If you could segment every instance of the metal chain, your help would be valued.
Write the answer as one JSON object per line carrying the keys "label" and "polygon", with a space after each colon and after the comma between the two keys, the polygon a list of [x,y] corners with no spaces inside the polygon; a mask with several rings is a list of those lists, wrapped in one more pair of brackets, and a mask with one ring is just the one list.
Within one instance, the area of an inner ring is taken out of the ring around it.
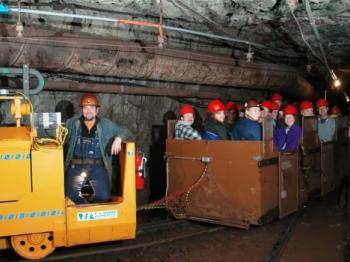
{"label": "metal chain", "polygon": [[[137,207],[137,211],[145,210],[162,209],[166,209],[170,210],[173,215],[177,218],[185,218],[186,216],[185,211],[184,213],[185,208],[189,206],[189,196],[195,187],[196,188],[203,179],[207,173],[208,165],[208,163],[205,163],[205,167],[201,175],[200,176],[187,190],[167,196],[165,196],[159,200],[139,207]],[[181,198],[185,195],[185,200],[181,202]]]}

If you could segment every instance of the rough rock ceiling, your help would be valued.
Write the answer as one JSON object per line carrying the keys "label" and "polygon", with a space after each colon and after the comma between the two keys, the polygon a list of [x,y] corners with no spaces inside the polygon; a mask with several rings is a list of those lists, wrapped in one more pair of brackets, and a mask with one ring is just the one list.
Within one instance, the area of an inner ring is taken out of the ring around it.
{"label": "rough rock ceiling", "polygon": [[[245,40],[265,46],[265,48],[257,48],[252,45],[255,60],[298,66],[301,70],[308,64],[324,64],[319,46],[320,42],[325,50],[326,57],[331,67],[344,67],[348,66],[350,46],[350,0],[309,0],[315,23],[320,35],[321,43],[316,37],[306,11],[306,0],[235,0],[214,0],[210,1],[196,0],[124,0],[114,1],[108,0],[100,1],[84,0],[80,1],[60,0],[53,1],[43,0],[22,1],[22,7],[37,8],[43,10],[55,10],[61,12],[73,13],[159,22],[160,9],[162,5],[163,23],[167,25]],[[87,20],[75,19],[62,19],[23,15],[21,19],[29,24],[38,24],[45,27],[62,28],[75,32],[88,33],[109,37],[128,39],[149,43],[157,41],[157,36],[154,30],[132,26],[119,26]],[[248,45],[225,41],[216,40],[175,32],[166,32],[165,46],[201,50],[229,54],[236,58],[245,59]],[[300,29],[292,15],[291,10],[294,10],[295,17],[300,25]],[[10,6],[17,5],[17,1],[8,1]],[[313,54],[307,46],[305,40],[314,50]],[[302,30],[305,42],[301,34]]]}
{"label": "rough rock ceiling", "polygon": [[[20,3],[22,8],[102,17],[159,23],[162,18],[162,25],[225,37],[227,39],[218,39],[166,29],[164,33],[164,47],[186,50],[192,50],[214,54],[219,54],[239,60],[248,61],[248,53],[253,54],[252,61],[271,63],[293,67],[306,78],[318,76],[329,78],[329,70],[334,69],[344,75],[349,75],[350,41],[350,0],[250,0],[214,0],[210,1],[198,0],[121,0],[117,1],[69,0],[24,0]],[[23,14],[19,16],[14,13],[9,16],[0,18],[2,23],[9,26],[14,25],[20,20],[24,25],[24,36],[29,32],[33,32],[33,28],[55,32],[66,32],[82,37],[89,35],[102,39],[126,40],[135,42],[142,46],[158,46],[159,34],[158,28],[98,21],[90,19],[57,17],[33,14]],[[10,7],[17,8],[19,1],[5,1]]]}

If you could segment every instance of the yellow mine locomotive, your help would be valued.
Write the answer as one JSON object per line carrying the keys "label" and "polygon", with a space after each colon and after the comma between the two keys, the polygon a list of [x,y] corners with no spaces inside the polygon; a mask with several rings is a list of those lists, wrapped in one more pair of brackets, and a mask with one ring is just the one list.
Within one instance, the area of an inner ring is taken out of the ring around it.
{"label": "yellow mine locomotive", "polygon": [[5,90],[1,90],[0,100],[6,101],[11,109],[11,113],[16,121],[16,125],[0,126],[0,168],[1,172],[0,195],[0,249],[12,248],[21,256],[30,259],[40,259],[52,253],[56,247],[67,246],[134,238],[136,231],[135,168],[135,143],[124,143],[119,157],[120,163],[121,185],[120,195],[114,195],[111,202],[99,204],[92,204],[76,205],[65,196],[64,183],[63,146],[66,130],[61,126],[59,113],[47,113],[33,114],[30,101],[23,95]]}

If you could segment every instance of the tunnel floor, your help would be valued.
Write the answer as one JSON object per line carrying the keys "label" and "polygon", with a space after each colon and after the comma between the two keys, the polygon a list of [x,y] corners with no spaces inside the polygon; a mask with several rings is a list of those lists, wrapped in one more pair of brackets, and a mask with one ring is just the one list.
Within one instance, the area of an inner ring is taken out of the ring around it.
{"label": "tunnel floor", "polygon": [[[265,225],[257,227],[252,227],[248,230],[222,227],[220,230],[168,243],[154,245],[146,248],[136,249],[128,252],[104,254],[103,255],[84,257],[84,261],[205,261],[309,261],[344,261],[345,219],[345,209],[337,206],[339,193],[332,193],[322,198],[316,199],[300,213],[289,216],[282,220],[277,220]],[[146,243],[150,241],[159,241],[189,231],[208,226],[193,222],[190,227],[173,229],[139,236],[135,242],[140,243]],[[293,224],[287,238],[282,241],[287,228]]]}
{"label": "tunnel floor", "polygon": [[[345,209],[337,207],[339,195],[338,193],[332,193],[322,198],[314,200],[296,219],[296,214],[290,216],[280,221],[275,221],[269,224],[259,227],[253,227],[248,230],[243,230],[230,228],[225,230],[180,241],[175,242],[168,245],[155,246],[151,248],[125,254],[118,256],[119,261],[281,261],[285,262],[294,261],[330,261],[335,262],[340,261],[344,261],[344,251]],[[281,245],[277,255],[271,256],[277,243],[281,240],[281,235],[283,235],[286,227],[295,221],[285,242]]]}
{"label": "tunnel floor", "polygon": [[286,262],[297,261],[343,261],[344,255],[344,228],[345,230],[344,210],[337,207],[337,199],[335,193],[314,203],[303,215],[294,228],[290,238],[283,251],[280,261]]}
{"label": "tunnel floor", "polygon": [[[337,206],[339,193],[332,193],[324,197],[314,200],[310,205],[297,214],[293,214],[281,220],[277,220],[262,226],[252,227],[247,230],[184,221],[186,225],[176,224],[164,230],[156,230],[139,233],[136,240],[107,243],[58,249],[43,261],[76,261],[80,258],[86,262],[93,261],[149,261],[153,262],[160,261],[279,261],[287,262],[292,261],[345,261],[344,251],[345,231],[345,209]],[[19,261],[18,257],[14,256],[9,250],[4,253],[0,253],[0,261]],[[157,226],[164,221],[157,219],[151,223]],[[187,234],[190,237],[180,237]]]}

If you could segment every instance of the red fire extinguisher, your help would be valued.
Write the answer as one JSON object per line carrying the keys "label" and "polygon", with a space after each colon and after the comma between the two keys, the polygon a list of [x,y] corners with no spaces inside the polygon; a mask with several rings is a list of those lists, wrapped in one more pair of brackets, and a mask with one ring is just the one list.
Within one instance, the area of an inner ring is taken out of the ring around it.
{"label": "red fire extinguisher", "polygon": [[135,166],[136,178],[135,176],[136,184],[136,188],[137,190],[144,189],[145,185],[146,169],[146,165],[147,159],[142,152],[138,152],[136,153],[135,162]]}

